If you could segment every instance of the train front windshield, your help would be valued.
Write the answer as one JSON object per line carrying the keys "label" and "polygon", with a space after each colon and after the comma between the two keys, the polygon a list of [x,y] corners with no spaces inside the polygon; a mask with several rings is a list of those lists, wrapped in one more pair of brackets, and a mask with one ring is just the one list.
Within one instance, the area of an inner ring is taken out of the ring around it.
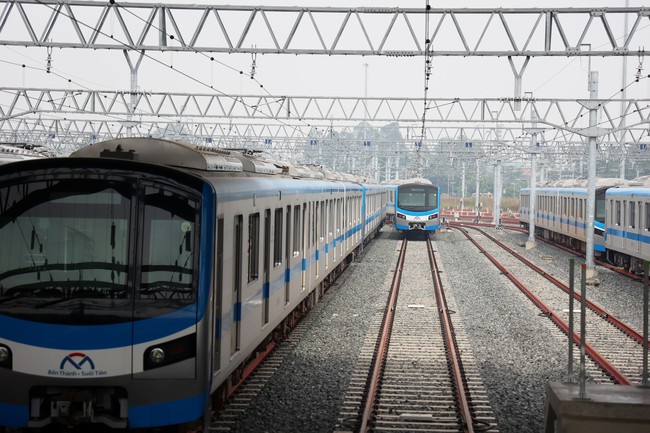
{"label": "train front windshield", "polygon": [[105,323],[133,320],[133,300],[152,299],[175,300],[183,304],[194,298],[196,230],[199,202],[185,194],[133,179],[104,179],[73,178],[30,181],[0,185],[0,312],[11,316],[63,323]]}
{"label": "train front windshield", "polygon": [[397,207],[404,210],[417,211],[424,211],[436,209],[438,206],[438,192],[437,187],[429,185],[406,185],[398,187],[398,198]]}

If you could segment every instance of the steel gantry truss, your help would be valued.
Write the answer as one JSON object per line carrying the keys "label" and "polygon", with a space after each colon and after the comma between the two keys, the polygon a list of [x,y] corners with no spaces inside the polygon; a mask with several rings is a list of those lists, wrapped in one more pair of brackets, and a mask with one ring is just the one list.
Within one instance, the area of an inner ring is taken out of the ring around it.
{"label": "steel gantry truss", "polygon": [[[599,8],[446,9],[406,8],[372,8],[199,5],[175,5],[67,0],[2,0],[3,7],[0,16],[0,45],[76,48],[238,53],[242,52],[296,54],[408,56],[424,56],[425,19],[429,21],[430,56],[579,56],[635,55],[638,48],[648,44],[638,35],[640,26],[650,18],[650,9],[617,7]],[[613,29],[622,18],[629,17],[633,25],[624,39],[618,40]],[[48,16],[48,20],[34,20],[33,16]],[[591,50],[581,50],[581,45],[591,45]],[[575,16],[581,22],[576,29]]]}
{"label": "steel gantry truss", "polygon": [[[650,17],[649,8],[467,9],[286,7],[274,6],[167,5],[136,3],[45,0],[0,0],[0,45],[124,50],[132,75],[131,91],[116,91],[22,88],[0,88],[0,141],[42,144],[62,153],[93,142],[125,135],[166,136],[226,147],[247,147],[266,149],[280,155],[326,158],[338,153],[354,167],[356,152],[376,160],[378,155],[400,159],[399,153],[413,152],[427,166],[442,160],[441,154],[457,161],[466,159],[523,160],[532,152],[526,127],[532,117],[541,127],[537,136],[549,161],[557,159],[558,165],[582,158],[589,129],[585,119],[588,110],[574,100],[521,97],[521,77],[531,56],[643,56],[643,27]],[[515,76],[515,95],[511,98],[391,98],[199,94],[137,91],[137,70],[126,53],[133,51],[142,57],[146,51],[398,56],[507,56]],[[599,151],[604,159],[613,153],[637,161],[650,161],[646,148],[650,119],[649,100],[616,99],[617,114],[603,102]],[[517,72],[512,57],[526,57],[522,68]],[[618,30],[623,19],[632,22],[631,29]]]}
{"label": "steel gantry truss", "polygon": [[[334,145],[352,147],[366,141],[388,153],[411,152],[415,144],[422,141],[419,121],[423,98],[382,98],[226,95],[152,92],[102,91],[75,89],[0,88],[0,140],[7,142],[26,142],[45,145],[63,153],[94,142],[126,135],[175,137],[218,146],[270,149],[283,155],[299,154],[311,146]],[[474,143],[473,156],[480,147],[482,156],[500,154],[525,157],[529,138],[524,127],[530,123],[530,114],[535,113],[535,121],[541,126],[538,140],[551,149],[546,152],[571,159],[583,153],[586,109],[575,100],[561,99],[526,98],[521,100],[488,98],[484,99],[439,98],[427,100],[428,115],[423,153],[464,154],[463,145]],[[606,154],[633,155],[640,160],[650,160],[650,152],[641,152],[650,138],[650,100],[613,100],[603,106],[601,148]],[[390,138],[367,133],[377,124],[391,127],[393,132]],[[622,116],[610,111],[608,106],[619,108],[625,106]],[[516,101],[524,105],[522,110],[514,109]]]}
{"label": "steel gantry truss", "polygon": [[[237,95],[155,92],[101,91],[81,89],[0,88],[0,130],[17,131],[17,126],[56,121],[60,126],[74,122],[78,131],[93,131],[119,135],[126,124],[132,122],[148,131],[152,125],[201,124],[202,136],[212,137],[225,127],[259,124],[271,129],[294,130],[309,130],[313,127],[326,129],[333,126],[348,127],[364,122],[375,124],[399,123],[404,128],[421,121],[424,98],[394,98],[307,96]],[[434,98],[426,101],[427,118],[432,130],[452,129],[481,130],[500,124],[501,129],[511,132],[504,139],[512,139],[530,119],[529,113],[534,113],[537,120],[551,136],[575,141],[574,135],[580,135],[587,126],[585,116],[589,111],[575,100],[538,98]],[[618,135],[620,141],[636,144],[646,139],[650,125],[650,99],[610,100],[601,105],[603,119],[598,126]],[[440,139],[440,134],[430,133],[427,138]],[[522,109],[517,109],[516,104],[523,105]]]}

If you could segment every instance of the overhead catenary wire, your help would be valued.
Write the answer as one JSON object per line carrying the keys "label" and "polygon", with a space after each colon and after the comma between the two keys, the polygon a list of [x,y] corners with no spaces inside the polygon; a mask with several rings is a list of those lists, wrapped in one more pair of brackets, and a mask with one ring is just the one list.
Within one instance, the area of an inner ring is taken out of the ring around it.
{"label": "overhead catenary wire", "polygon": [[[258,107],[249,105],[235,95],[216,89],[213,85],[209,84],[182,70],[172,64],[168,64],[148,54],[143,52],[142,55],[152,61],[169,69],[193,82],[209,89],[222,96],[230,98],[250,109],[257,109]],[[60,10],[59,14],[65,16],[79,25],[92,30],[117,42],[123,45],[125,50],[134,51],[135,49],[125,42],[118,39],[113,35],[108,34],[98,28],[88,24]],[[265,113],[261,112],[262,116],[274,121],[281,125],[301,133],[301,130],[292,124],[285,122]],[[225,63],[218,61],[213,56],[209,56],[186,45],[182,45],[187,48],[191,49],[196,53],[210,59],[211,62],[216,62],[225,66]],[[250,77],[268,94],[270,94],[263,84],[253,77]],[[243,71],[232,67],[228,67],[240,74],[250,76]],[[295,119],[299,122],[311,128],[311,124],[301,119]],[[55,11],[53,6],[37,0],[37,2]],[[171,40],[176,40],[173,34],[163,33]],[[115,0],[109,0],[111,5],[120,6]],[[139,20],[142,17],[135,15]],[[182,43],[179,39],[177,43]]]}

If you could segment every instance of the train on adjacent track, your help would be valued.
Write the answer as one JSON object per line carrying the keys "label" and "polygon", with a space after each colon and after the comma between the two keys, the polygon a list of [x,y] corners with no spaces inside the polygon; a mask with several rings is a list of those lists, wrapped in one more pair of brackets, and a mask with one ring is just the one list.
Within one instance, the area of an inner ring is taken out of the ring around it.
{"label": "train on adjacent track", "polygon": [[[594,238],[594,252],[597,257],[635,273],[641,273],[643,260],[650,260],[650,176],[631,180],[608,178],[597,179],[595,193]],[[577,180],[565,180],[541,184],[536,187],[536,217],[535,221],[536,233],[543,238],[552,240],[584,253],[586,249],[587,207],[587,182],[584,178]],[[520,191],[520,224],[527,229],[530,223],[530,188],[525,188]]]}
{"label": "train on adjacent track", "polygon": [[0,167],[0,378],[0,426],[27,428],[94,423],[122,429],[208,423],[212,402],[228,393],[248,362],[268,346],[273,336],[288,329],[301,313],[316,302],[328,284],[380,228],[386,213],[387,188],[361,181],[300,166],[270,162],[242,152],[214,150],[162,139],[128,138],[93,144],[66,157],[18,162]]}
{"label": "train on adjacent track", "polygon": [[416,232],[429,234],[434,233],[440,228],[440,188],[427,179],[417,178],[400,181],[395,188],[395,216],[394,220],[396,229],[404,233],[411,232]]}

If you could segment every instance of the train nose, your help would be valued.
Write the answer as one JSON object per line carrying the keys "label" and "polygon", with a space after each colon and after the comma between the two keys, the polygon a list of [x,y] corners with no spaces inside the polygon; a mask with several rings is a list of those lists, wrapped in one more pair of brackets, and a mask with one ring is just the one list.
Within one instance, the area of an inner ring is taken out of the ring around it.
{"label": "train nose", "polygon": [[409,229],[412,230],[425,230],[425,223],[411,222],[409,224]]}

